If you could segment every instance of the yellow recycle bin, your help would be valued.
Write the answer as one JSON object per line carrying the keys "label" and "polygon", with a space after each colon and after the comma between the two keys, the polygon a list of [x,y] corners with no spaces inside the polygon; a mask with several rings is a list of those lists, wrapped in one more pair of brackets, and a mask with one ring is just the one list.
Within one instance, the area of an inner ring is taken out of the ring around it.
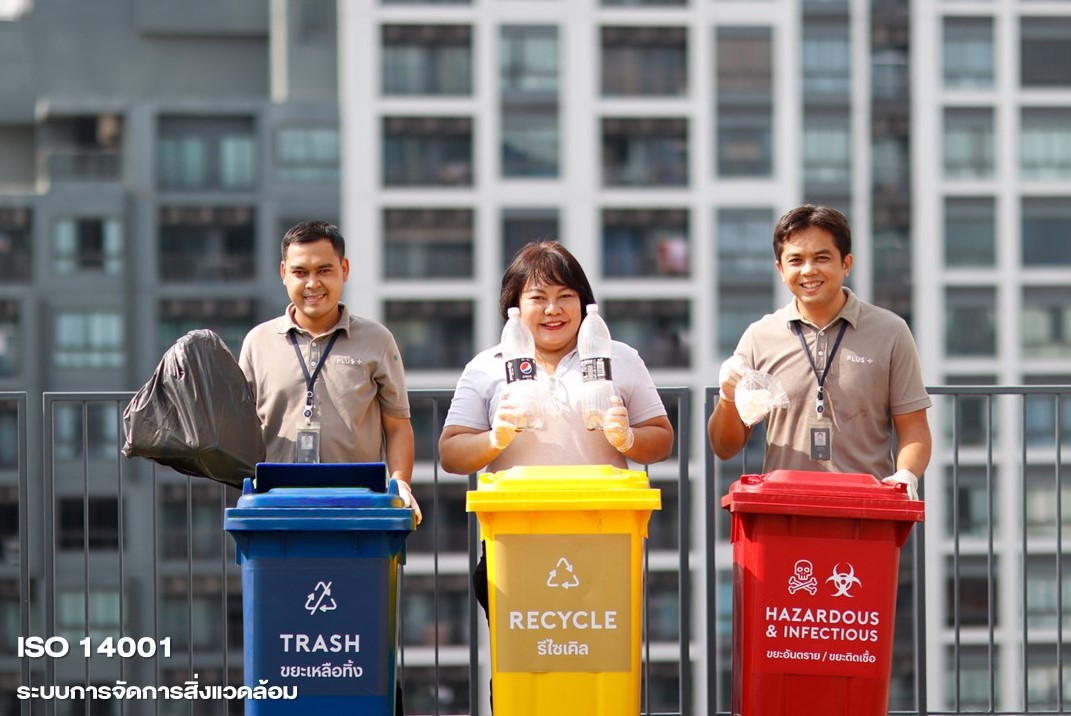
{"label": "yellow recycle bin", "polygon": [[640,713],[643,543],[652,511],[661,509],[661,491],[650,488],[647,473],[601,465],[519,467],[479,476],[478,489],[467,493],[467,511],[477,513],[486,545],[494,711],[505,716],[632,715]]}

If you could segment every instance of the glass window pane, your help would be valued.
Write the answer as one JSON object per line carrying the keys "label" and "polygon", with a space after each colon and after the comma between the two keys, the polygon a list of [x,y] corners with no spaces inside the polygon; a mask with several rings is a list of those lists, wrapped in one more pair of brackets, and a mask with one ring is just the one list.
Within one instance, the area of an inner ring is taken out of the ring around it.
{"label": "glass window pane", "polygon": [[649,368],[686,368],[690,366],[690,302],[686,300],[615,300],[602,300],[600,312],[605,312],[606,320],[615,339],[623,341],[637,349]]}
{"label": "glass window pane", "polygon": [[609,209],[602,212],[603,225],[602,235],[604,276],[610,277],[643,276],[689,276],[690,248],[688,213],[682,209]]}
{"label": "glass window pane", "polygon": [[974,108],[947,108],[944,113],[944,176],[949,179],[979,179],[993,176],[995,168],[994,118],[992,109]]}
{"label": "glass window pane", "polygon": [[1020,42],[1021,82],[1023,87],[1064,87],[1071,86],[1071,17],[1023,17],[1020,21]]}
{"label": "glass window pane", "polygon": [[472,66],[471,27],[467,25],[415,25],[387,24],[382,27],[382,83],[384,95],[414,95],[469,96],[472,91]]}
{"label": "glass window pane", "polygon": [[1022,203],[1022,264],[1028,266],[1071,265],[1071,243],[1068,239],[1071,234],[1071,198],[1065,197],[1023,198]]}
{"label": "glass window pane", "polygon": [[384,303],[385,324],[395,337],[400,349],[406,369],[462,369],[475,353],[474,340],[474,315],[472,302],[463,300],[421,301],[391,300]]}
{"label": "glass window pane", "polygon": [[773,82],[772,31],[767,27],[726,27],[716,29],[716,66],[715,70],[716,110],[716,166],[718,176],[770,176],[773,168],[772,93]]}
{"label": "glass window pane", "polygon": [[501,242],[503,271],[507,267],[515,255],[523,246],[532,241],[553,240],[564,242],[564,238],[560,234],[558,209],[549,208],[515,208],[504,210],[502,214],[502,227]]}
{"label": "glass window pane", "polygon": [[847,100],[850,94],[851,76],[851,58],[850,31],[847,22],[804,22],[802,48],[803,91],[809,103],[819,98],[830,99],[836,98]]}
{"label": "glass window pane", "polygon": [[965,198],[955,197],[947,197],[944,203],[944,250],[945,262],[948,267],[967,267],[971,266],[988,267],[995,265],[996,240],[996,229],[995,200],[990,197]]}
{"label": "glass window pane", "polygon": [[282,127],[277,130],[275,136],[275,177],[281,181],[300,183],[334,183],[339,181],[341,149],[338,129],[334,127]]}
{"label": "glass window pane", "polygon": [[994,356],[996,351],[996,289],[986,287],[968,288],[946,288],[945,331],[945,353],[950,356]]}
{"label": "glass window pane", "polygon": [[1060,108],[1024,108],[1021,113],[1020,136],[1020,173],[1022,179],[1041,181],[1066,180],[1071,177],[1071,110]]}
{"label": "glass window pane", "polygon": [[414,186],[471,186],[473,182],[472,121],[466,117],[388,117],[383,120],[383,184],[389,187]]}
{"label": "glass window pane", "polygon": [[473,213],[472,209],[385,209],[383,215],[384,228],[383,273],[388,278],[469,278],[473,276],[474,252]]}
{"label": "glass window pane", "polygon": [[161,280],[171,282],[190,282],[252,279],[255,274],[255,211],[248,207],[171,206],[162,208],[159,213],[160,243],[158,254],[158,269]]}
{"label": "glass window pane", "polygon": [[995,58],[993,32],[993,22],[992,18],[944,17],[943,35],[944,84],[946,88],[989,88],[993,86]]}
{"label": "glass window pane", "polygon": [[686,186],[688,182],[688,132],[686,119],[628,119],[623,118],[602,120],[603,180],[604,186]]}
{"label": "glass window pane", "polygon": [[33,213],[31,209],[25,208],[0,207],[0,280],[4,283],[25,283],[33,280]]}
{"label": "glass window pane", "polygon": [[259,171],[255,123],[252,117],[173,116],[160,117],[158,132],[159,136],[157,151],[157,179],[162,190],[191,191],[219,190],[242,191],[255,188]]}
{"label": "glass window pane", "polygon": [[1024,358],[1051,358],[1066,359],[1071,358],[1071,288],[1054,286],[1048,287],[1031,286],[1023,288],[1021,328],[1022,354]]}
{"label": "glass window pane", "polygon": [[625,26],[603,26],[601,30],[601,86],[603,96],[685,96],[688,88],[687,63],[687,30],[681,27]]}

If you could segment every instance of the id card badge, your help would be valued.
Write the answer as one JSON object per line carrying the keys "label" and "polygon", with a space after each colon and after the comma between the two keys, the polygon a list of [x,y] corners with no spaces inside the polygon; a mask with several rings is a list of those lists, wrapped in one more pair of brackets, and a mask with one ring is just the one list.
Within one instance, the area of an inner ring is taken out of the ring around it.
{"label": "id card badge", "polygon": [[808,435],[810,459],[816,462],[827,462],[832,460],[832,441],[831,420],[812,419],[808,424]]}
{"label": "id card badge", "polygon": [[295,463],[320,463],[320,425],[315,422],[308,423],[303,421],[298,424],[295,447]]}

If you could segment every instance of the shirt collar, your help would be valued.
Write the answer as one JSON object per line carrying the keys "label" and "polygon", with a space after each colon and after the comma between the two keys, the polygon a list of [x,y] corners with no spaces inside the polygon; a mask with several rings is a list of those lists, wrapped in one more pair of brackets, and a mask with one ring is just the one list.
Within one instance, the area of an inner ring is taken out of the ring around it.
{"label": "shirt collar", "polygon": [[[829,324],[830,326],[843,319],[854,329],[857,325],[862,306],[861,302],[849,288],[841,287],[847,298],[846,303]],[[790,327],[795,321],[814,326],[800,314],[794,298],[786,307],[786,324]],[[815,326],[819,329],[824,329],[828,326]]]}
{"label": "shirt collar", "polygon": [[[278,329],[278,333],[284,335],[292,330],[297,331],[299,334],[310,335],[309,331],[301,327],[295,322],[293,317],[296,309],[292,302],[287,307],[280,321]],[[347,338],[350,336],[350,323],[348,310],[344,303],[339,302],[340,314],[337,322],[332,328],[325,332],[325,335],[329,335],[341,329]]]}

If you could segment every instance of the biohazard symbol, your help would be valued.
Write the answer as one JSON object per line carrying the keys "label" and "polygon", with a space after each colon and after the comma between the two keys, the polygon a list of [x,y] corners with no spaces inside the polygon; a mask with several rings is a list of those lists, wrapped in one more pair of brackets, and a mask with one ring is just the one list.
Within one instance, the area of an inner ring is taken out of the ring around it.
{"label": "biohazard symbol", "polygon": [[[849,563],[839,563],[834,567],[832,575],[824,581],[833,583],[837,591],[832,596],[836,597],[840,596],[853,597],[848,591],[855,585],[861,585],[861,581],[854,574],[854,567]],[[847,572],[839,571],[842,564],[847,564]]]}
{"label": "biohazard symbol", "polygon": [[323,612],[334,611],[338,606],[332,596],[331,589],[331,582],[327,582],[319,581],[313,592],[309,594],[304,608],[310,612],[310,616],[318,611]]}
{"label": "biohazard symbol", "polygon": [[558,561],[554,569],[549,572],[546,584],[549,587],[568,589],[580,586],[579,576],[574,573],[574,568],[565,557],[561,557]]}
{"label": "biohazard symbol", "polygon": [[788,581],[788,589],[789,593],[794,595],[797,591],[804,590],[812,595],[816,595],[818,582],[813,573],[814,570],[813,565],[809,560],[802,559],[795,562],[793,574]]}

